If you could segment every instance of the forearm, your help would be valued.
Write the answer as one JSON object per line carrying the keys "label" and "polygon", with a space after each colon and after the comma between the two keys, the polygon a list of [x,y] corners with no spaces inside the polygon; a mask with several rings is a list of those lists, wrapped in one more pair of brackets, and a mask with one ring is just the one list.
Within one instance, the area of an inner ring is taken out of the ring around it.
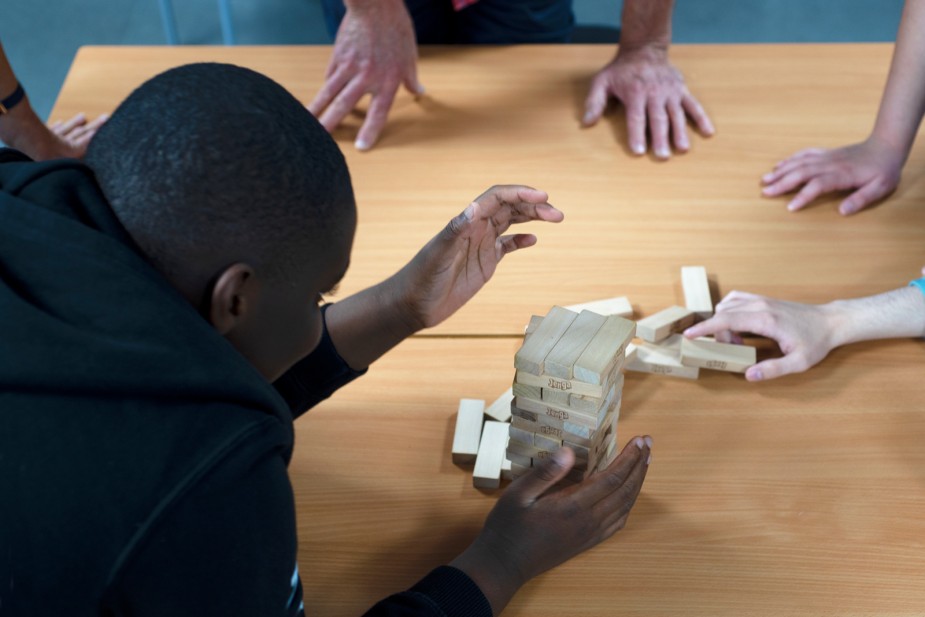
{"label": "forearm", "polygon": [[332,305],[327,309],[326,318],[328,332],[338,352],[352,369],[363,370],[388,351],[420,329],[415,323],[405,297],[397,281],[397,275],[379,284],[362,291]]}
{"label": "forearm", "polygon": [[832,329],[833,347],[868,340],[925,336],[925,296],[916,287],[906,287],[874,296],[856,299],[836,301],[824,306],[829,315],[829,322]]}
{"label": "forearm", "polygon": [[455,559],[449,565],[462,571],[479,587],[491,606],[493,615],[499,615],[524,583],[513,576],[503,561],[477,539],[474,543]]}
{"label": "forearm", "polygon": [[621,24],[620,50],[633,50],[644,48],[666,52],[671,42],[671,22],[674,0],[624,0]]}
{"label": "forearm", "polygon": [[892,149],[901,158],[900,165],[904,163],[911,149],[918,127],[925,112],[925,0],[907,0],[905,6],[898,34],[888,79],[871,137]]}

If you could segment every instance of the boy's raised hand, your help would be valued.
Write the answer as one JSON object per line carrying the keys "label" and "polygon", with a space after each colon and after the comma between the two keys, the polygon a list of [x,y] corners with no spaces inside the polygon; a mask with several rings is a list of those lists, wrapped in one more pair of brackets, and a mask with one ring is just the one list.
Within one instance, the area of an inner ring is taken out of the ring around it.
{"label": "boy's raised hand", "polygon": [[634,437],[609,467],[577,485],[550,492],[551,488],[568,473],[575,461],[573,451],[564,447],[545,460],[530,473],[513,482],[500,498],[488,517],[481,533],[471,546],[450,564],[466,573],[481,588],[497,616],[520,586],[534,577],[593,547],[623,528],[642,487],[649,464],[652,441],[650,437]]}
{"label": "boy's raised hand", "polygon": [[537,242],[534,234],[506,234],[512,225],[536,220],[559,223],[564,217],[563,213],[548,203],[547,193],[525,186],[505,185],[492,187],[473,201],[462,213],[451,220],[443,230],[424,246],[412,260],[396,275],[412,323],[417,329],[435,326],[451,315],[470,299],[492,276],[498,264],[505,255],[514,251],[532,246]]}

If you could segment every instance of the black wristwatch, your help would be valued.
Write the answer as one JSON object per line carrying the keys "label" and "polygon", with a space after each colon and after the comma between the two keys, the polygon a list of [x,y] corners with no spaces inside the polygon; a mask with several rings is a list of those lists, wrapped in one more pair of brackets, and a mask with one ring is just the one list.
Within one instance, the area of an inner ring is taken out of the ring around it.
{"label": "black wristwatch", "polygon": [[25,96],[25,92],[21,84],[17,83],[16,88],[12,94],[4,99],[0,100],[0,115],[6,114],[22,100]]}

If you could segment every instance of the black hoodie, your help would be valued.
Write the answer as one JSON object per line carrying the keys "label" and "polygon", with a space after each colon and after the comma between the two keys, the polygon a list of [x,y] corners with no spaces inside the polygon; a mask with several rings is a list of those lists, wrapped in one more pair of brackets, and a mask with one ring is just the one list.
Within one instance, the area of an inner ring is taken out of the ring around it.
{"label": "black hoodie", "polygon": [[[272,386],[145,260],[110,208],[88,168],[73,160],[37,164],[10,150],[0,152],[0,615],[301,615],[301,586],[298,574],[294,500],[286,469],[293,447],[293,410],[303,411],[358,375],[341,360],[326,333],[319,348]],[[410,590],[379,603],[369,615],[492,615],[483,594],[461,571],[441,566]]]}

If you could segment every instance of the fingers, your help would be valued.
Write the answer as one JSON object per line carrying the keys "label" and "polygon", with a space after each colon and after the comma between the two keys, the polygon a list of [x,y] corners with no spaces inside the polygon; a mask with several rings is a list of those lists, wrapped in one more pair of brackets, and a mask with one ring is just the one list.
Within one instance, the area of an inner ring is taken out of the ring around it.
{"label": "fingers", "polygon": [[668,111],[671,123],[671,130],[675,149],[681,152],[686,152],[689,148],[689,143],[686,129],[687,117],[680,103],[672,100],[668,102]]}
{"label": "fingers", "polygon": [[646,115],[645,100],[643,96],[634,94],[629,96],[627,101],[624,101],[626,111],[627,129],[630,148],[633,153],[637,155],[643,155],[646,150]]}
{"label": "fingers", "polygon": [[359,78],[355,78],[346,85],[339,93],[334,100],[325,110],[319,119],[319,121],[329,132],[334,130],[356,105],[366,92],[366,86],[363,80]]}
{"label": "fingers", "polygon": [[801,354],[792,353],[782,357],[763,361],[748,368],[745,374],[747,381],[762,381],[777,378],[789,374],[802,372],[809,368],[809,364]]}
{"label": "fingers", "polygon": [[[352,75],[345,67],[340,67],[327,77],[324,85],[312,102],[308,106],[309,111],[316,117],[328,107],[347,83],[351,81]],[[329,66],[334,67],[334,62]]]}
{"label": "fingers", "polygon": [[664,101],[660,101],[655,99],[650,99],[648,106],[648,114],[650,134],[652,139],[652,143],[653,151],[656,157],[664,160],[669,158],[671,154],[668,138],[669,123]]}
{"label": "fingers", "polygon": [[533,234],[512,234],[498,237],[498,244],[501,256],[508,254],[517,250],[530,247],[536,244],[538,238]]}
{"label": "fingers", "polygon": [[592,476],[582,484],[582,488],[576,495],[583,507],[588,508],[593,507],[597,504],[608,510],[619,506],[619,503],[639,493],[649,459],[652,439],[648,437],[636,437],[628,442],[616,459],[604,470]]}
{"label": "fingers", "polygon": [[762,191],[763,195],[773,197],[789,192],[793,190],[819,175],[824,171],[820,165],[814,163],[804,164],[800,163],[797,167],[788,170],[783,176],[766,186]]}
{"label": "fingers", "polygon": [[500,234],[510,225],[535,220],[551,222],[559,222],[564,219],[564,214],[547,202],[548,196],[545,192],[522,185],[499,185],[491,188],[477,198],[470,207],[474,207],[473,220],[481,220],[490,219],[493,224],[497,226]]}
{"label": "fingers", "polygon": [[77,128],[87,124],[86,114],[80,113],[63,123],[57,122],[50,127],[54,133],[60,137],[65,137]]}
{"label": "fingers", "polygon": [[606,108],[608,97],[608,91],[605,79],[598,77],[593,81],[587,98],[585,102],[585,111],[581,123],[585,126],[591,126],[600,120]]}
{"label": "fingers", "polygon": [[386,88],[387,89],[373,96],[366,118],[358,134],[355,145],[358,150],[364,151],[370,149],[377,140],[381,131],[387,122],[388,114],[395,97],[397,89]]}
{"label": "fingers", "polygon": [[843,215],[848,215],[853,214],[863,209],[874,202],[880,200],[894,190],[896,186],[890,186],[876,179],[861,187],[841,203],[839,207],[839,213]]}
{"label": "fingers", "polygon": [[787,205],[788,212],[798,211],[816,199],[817,197],[834,189],[826,179],[825,177],[817,177],[810,180]]}
{"label": "fingers", "polygon": [[699,101],[687,92],[681,99],[681,104],[686,113],[691,117],[700,132],[705,136],[712,136],[715,132],[715,128]]}
{"label": "fingers", "polygon": [[530,506],[558,482],[563,479],[574,464],[575,460],[574,454],[570,448],[562,448],[545,459],[529,473],[516,480],[508,490],[522,506]]}
{"label": "fingers", "polygon": [[736,311],[717,313],[711,318],[688,328],[684,331],[684,336],[691,338],[713,335],[722,332],[729,331],[737,333],[746,332],[775,339],[780,336],[775,330],[767,312],[751,311]]}
{"label": "fingers", "polygon": [[416,96],[422,96],[426,91],[425,87],[421,84],[417,76],[416,65],[415,65],[409,75],[404,78],[403,83],[404,87],[412,94]]}

